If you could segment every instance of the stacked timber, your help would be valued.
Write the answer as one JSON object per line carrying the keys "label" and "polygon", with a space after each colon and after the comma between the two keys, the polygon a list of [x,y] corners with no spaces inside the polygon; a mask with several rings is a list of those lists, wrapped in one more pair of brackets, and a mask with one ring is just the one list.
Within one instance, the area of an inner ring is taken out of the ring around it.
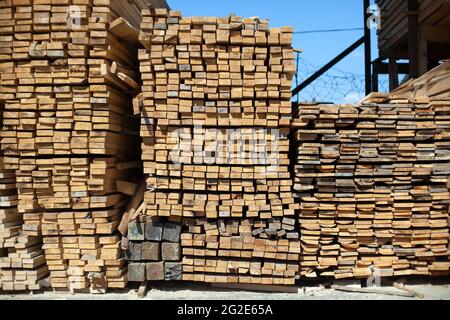
{"label": "stacked timber", "polygon": [[36,237],[32,237],[21,234],[23,216],[18,212],[17,203],[16,175],[14,170],[6,169],[3,160],[3,152],[0,152],[0,290],[11,291],[38,290],[42,288],[43,283],[40,281],[48,276],[48,269],[45,263],[44,253],[40,245],[41,239]]}
{"label": "stacked timber", "polygon": [[290,91],[292,78],[295,71],[292,44],[292,29],[288,27],[269,29],[267,21],[256,18],[245,19],[235,16],[223,18],[207,17],[183,18],[179,12],[158,9],[144,10],[139,40],[146,49],[139,51],[140,67],[143,82],[142,93],[135,104],[141,111],[141,127],[144,173],[149,175],[147,179],[147,191],[144,197],[146,222],[162,217],[182,224],[181,242],[184,280],[192,281],[279,284],[294,284],[300,250],[299,236],[296,230],[295,210],[298,206],[293,200],[292,183],[289,171],[289,128],[291,117]]}
{"label": "stacked timber", "polygon": [[[417,102],[426,103],[432,101],[450,101],[450,60],[446,60],[440,65],[416,79],[410,79],[395,90],[387,95],[386,99],[389,100],[401,102]],[[450,8],[450,6],[446,5]]]}
{"label": "stacked timber", "polygon": [[298,264],[300,249],[299,234],[285,231],[294,229],[295,219],[284,217],[269,219],[202,219],[190,220],[186,222],[188,229],[181,235],[181,242],[183,249],[183,280],[216,283],[238,283],[268,285],[294,285],[295,277],[299,269]]}
{"label": "stacked timber", "polygon": [[128,248],[126,252],[126,258],[129,262],[128,267],[128,280],[132,282],[155,281],[173,281],[182,280],[181,248],[180,243],[181,224],[169,222],[162,219],[149,219],[148,222],[133,222],[128,225]]}
{"label": "stacked timber", "polygon": [[7,248],[11,238],[18,236],[21,229],[22,222],[22,218],[17,209],[17,198],[16,179],[14,170],[5,170],[3,163],[3,156],[0,152],[0,248]]}
{"label": "stacked timber", "polygon": [[333,276],[337,278],[366,277],[375,273],[381,276],[420,275],[448,275],[450,267],[450,235],[449,231],[450,183],[450,102],[436,101],[431,103],[374,103],[364,102],[359,105],[300,105],[293,123],[296,148],[295,186],[300,203],[299,219],[302,248],[299,273],[303,276]]}
{"label": "stacked timber", "polygon": [[44,237],[44,248],[48,266],[51,271],[51,286],[54,288],[67,288],[71,290],[79,290],[90,288],[92,292],[102,292],[107,288],[123,288],[127,282],[125,272],[124,274],[125,263],[120,245],[120,239],[117,235],[103,236],[96,235],[94,236],[79,236]]}
{"label": "stacked timber", "polygon": [[7,291],[39,290],[45,286],[43,281],[49,274],[49,270],[46,264],[45,256],[42,247],[42,239],[38,237],[32,237],[24,235],[20,235],[9,238],[4,244],[8,254],[0,258],[0,289]]}
{"label": "stacked timber", "polygon": [[0,54],[0,99],[5,103],[4,122],[0,137],[6,169],[15,172],[17,183],[17,207],[22,224],[20,234],[43,242],[52,287],[73,289],[119,287],[126,286],[126,267],[116,231],[128,197],[136,186],[132,178],[139,169],[139,120],[133,115],[132,96],[140,89],[137,56],[137,28],[140,24],[140,10],[147,7],[147,1],[138,0],[129,2],[101,0],[70,0],[58,1],[0,0],[1,19]]}

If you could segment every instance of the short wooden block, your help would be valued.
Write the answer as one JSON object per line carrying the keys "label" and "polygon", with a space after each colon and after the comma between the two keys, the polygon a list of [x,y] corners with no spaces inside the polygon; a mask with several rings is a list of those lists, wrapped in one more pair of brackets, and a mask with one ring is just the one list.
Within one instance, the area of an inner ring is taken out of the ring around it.
{"label": "short wooden block", "polygon": [[128,239],[131,241],[140,241],[145,240],[144,233],[144,229],[145,224],[142,223],[132,222],[128,224]]}
{"label": "short wooden block", "polygon": [[164,226],[164,230],[162,240],[164,241],[175,242],[179,242],[180,240],[181,225],[173,223],[166,223]]}
{"label": "short wooden block", "polygon": [[175,281],[182,280],[182,264],[179,262],[166,262],[165,265],[165,272],[164,279],[167,281]]}
{"label": "short wooden block", "polygon": [[161,249],[162,255],[162,260],[165,261],[178,261],[181,259],[180,252],[180,244],[178,243],[162,243],[162,251]]}
{"label": "short wooden block", "polygon": [[144,263],[130,263],[128,266],[128,281],[133,282],[140,282],[145,280],[146,278],[146,264]]}
{"label": "short wooden block", "polygon": [[142,260],[151,261],[159,261],[160,259],[160,244],[156,242],[143,242],[142,245]]}
{"label": "short wooden block", "polygon": [[146,223],[145,228],[145,239],[151,241],[161,241],[163,235],[164,223],[155,222],[153,223]]}
{"label": "short wooden block", "polygon": [[164,262],[152,262],[146,264],[147,278],[147,280],[156,281],[160,280],[164,280]]}

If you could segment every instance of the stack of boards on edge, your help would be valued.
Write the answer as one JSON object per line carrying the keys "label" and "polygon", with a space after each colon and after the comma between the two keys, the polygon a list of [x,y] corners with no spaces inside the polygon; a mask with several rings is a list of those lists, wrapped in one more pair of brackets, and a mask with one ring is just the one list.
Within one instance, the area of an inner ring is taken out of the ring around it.
{"label": "stack of boards on edge", "polygon": [[207,17],[183,18],[179,12],[158,9],[143,11],[140,40],[145,48],[139,51],[140,67],[143,83],[140,100],[144,171],[148,176],[145,197],[145,214],[140,223],[151,225],[164,220],[182,224],[181,240],[183,271],[182,280],[208,282],[294,285],[300,251],[299,235],[296,231],[296,205],[293,198],[288,156],[289,146],[288,134],[291,117],[291,80],[295,71],[292,44],[292,29],[288,27],[269,29],[267,21],[256,18],[245,19],[235,16],[223,18]]}
{"label": "stack of boards on edge", "polygon": [[[128,191],[121,190],[119,181],[129,181],[136,168],[135,159],[139,160],[139,121],[133,116],[132,95],[140,90],[137,55],[137,38],[140,21],[140,10],[146,7],[146,1],[128,1],[125,7],[123,1],[87,0],[40,1],[20,0],[2,0],[0,4],[0,99],[4,105],[3,124],[0,135],[5,173],[12,180],[15,172],[17,196],[11,195],[12,200],[7,209],[1,209],[0,221],[11,231],[8,240],[8,258],[2,258],[2,274],[7,271],[12,285],[6,286],[3,276],[3,289],[21,290],[24,270],[30,279],[37,280],[50,271],[52,288],[85,289],[101,289],[126,286],[126,267],[116,230],[126,203]],[[23,264],[16,262],[23,256]],[[16,204],[19,214],[13,209]]]}
{"label": "stack of boards on edge", "polygon": [[380,101],[374,104],[367,99],[359,105],[299,105],[293,123],[296,130],[294,136],[297,151],[295,167],[295,189],[300,201],[299,223],[301,231],[302,253],[300,261],[300,275],[312,277],[321,276],[333,276],[337,278],[367,277],[373,274],[383,277],[410,275],[448,275],[450,266],[449,236],[450,178],[450,102],[441,100],[424,103],[407,102],[403,97],[402,101]]}

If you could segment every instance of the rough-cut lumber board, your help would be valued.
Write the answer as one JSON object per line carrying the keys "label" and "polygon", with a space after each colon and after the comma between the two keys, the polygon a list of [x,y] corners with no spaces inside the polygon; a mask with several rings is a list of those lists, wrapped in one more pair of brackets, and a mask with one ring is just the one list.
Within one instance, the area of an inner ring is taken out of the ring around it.
{"label": "rough-cut lumber board", "polygon": [[129,41],[137,43],[138,42],[139,34],[139,30],[134,27],[127,21],[122,17],[119,17],[110,24],[110,31],[120,38]]}
{"label": "rough-cut lumber board", "polygon": [[[131,175],[139,166],[139,121],[132,113],[132,91],[139,89],[139,74],[137,68],[137,42],[122,43],[109,29],[109,23],[121,17],[137,27],[141,20],[140,10],[148,7],[145,0],[126,2],[94,0],[77,2],[81,19],[71,19],[68,1],[37,1],[32,7],[30,1],[14,1],[14,5],[3,3],[1,11],[0,98],[5,110],[0,133],[0,140],[6,167],[17,174],[17,194],[3,194],[0,186],[0,205],[17,206],[17,215],[0,207],[0,224],[7,223],[7,228],[0,228],[0,240],[4,235],[9,238],[0,242],[11,249],[10,258],[15,258],[17,265],[1,270],[10,274],[12,269],[19,269],[19,261],[15,255],[24,254],[22,266],[39,268],[44,253],[51,276],[51,286],[55,288],[86,289],[97,292],[104,291],[106,287],[123,288],[126,284],[126,270],[118,238],[111,236],[116,231],[127,200],[118,190],[116,181],[133,181]],[[19,276],[6,281],[6,287],[16,290],[35,289],[40,284],[16,280],[21,276],[18,271]],[[127,194],[134,193],[129,184],[126,191],[119,182],[119,188]],[[43,251],[31,249],[43,240]],[[31,239],[23,242],[18,232]]]}
{"label": "rough-cut lumber board", "polygon": [[148,186],[155,189],[145,193],[145,213],[146,223],[147,240],[160,239],[160,230],[156,227],[152,232],[148,227],[155,218],[166,219],[181,224],[173,235],[168,236],[169,223],[164,226],[162,240],[178,244],[181,239],[182,263],[175,262],[174,270],[166,273],[166,280],[181,278],[188,281],[275,284],[293,284],[298,267],[300,247],[295,217],[296,204],[292,192],[292,181],[289,170],[289,128],[291,120],[291,81],[295,72],[294,53],[292,46],[292,27],[269,28],[268,21],[257,18],[244,18],[233,15],[225,18],[209,17],[182,17],[180,12],[162,9],[144,10],[139,39],[144,48],[139,51],[140,69],[142,76],[142,94],[134,99],[133,110],[141,113],[142,158]]}
{"label": "rough-cut lumber board", "polygon": [[289,286],[269,285],[259,285],[245,284],[217,283],[213,283],[210,285],[214,288],[226,289],[235,290],[252,291],[257,292],[262,292],[283,293],[298,293],[298,287]]}
{"label": "rough-cut lumber board", "polygon": [[380,288],[357,288],[341,286],[336,285],[332,285],[331,288],[335,290],[348,292],[357,293],[381,294],[385,295],[389,295],[405,297],[415,297],[415,293],[413,293],[402,291],[399,292],[397,291],[388,290]]}
{"label": "rough-cut lumber board", "polygon": [[139,207],[139,206],[142,202],[146,188],[146,184],[145,179],[142,179],[138,186],[138,187],[134,195],[129,203],[118,228],[122,235],[126,235],[128,229],[128,225],[132,217],[135,212]]}

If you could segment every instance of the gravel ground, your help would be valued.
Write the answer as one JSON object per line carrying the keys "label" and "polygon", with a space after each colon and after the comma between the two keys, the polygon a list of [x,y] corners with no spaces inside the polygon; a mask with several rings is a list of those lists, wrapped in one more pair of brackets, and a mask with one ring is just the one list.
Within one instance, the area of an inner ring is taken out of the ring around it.
{"label": "gravel ground", "polygon": [[[300,281],[297,293],[277,293],[253,292],[242,290],[232,290],[212,287],[206,284],[196,283],[158,283],[151,286],[145,299],[152,300],[264,300],[379,300],[420,299],[406,297],[377,294],[355,293],[350,293],[333,290],[328,288],[331,282],[321,284],[302,284]],[[134,300],[138,298],[136,289],[127,289],[107,293],[102,295],[94,295],[78,293],[72,295],[66,292],[47,291],[38,293],[24,293],[16,294],[0,293],[0,300],[112,300]],[[408,280],[407,287],[424,295],[423,299],[430,300],[450,300],[450,278],[434,280],[431,283],[418,280]],[[387,290],[398,292],[398,289],[388,286],[383,286],[383,290]],[[338,283],[335,284],[346,285],[351,284],[351,282]]]}

